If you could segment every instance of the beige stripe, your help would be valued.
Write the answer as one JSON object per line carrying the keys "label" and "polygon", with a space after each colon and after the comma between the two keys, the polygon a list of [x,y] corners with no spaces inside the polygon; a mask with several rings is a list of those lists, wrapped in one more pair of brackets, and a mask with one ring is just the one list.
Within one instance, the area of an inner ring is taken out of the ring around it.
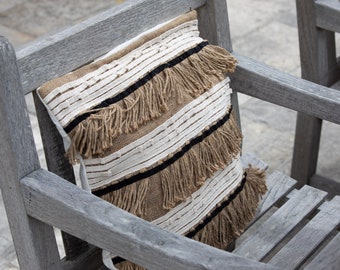
{"label": "beige stripe", "polygon": [[176,19],[170,23],[165,25],[156,31],[148,34],[142,37],[124,49],[114,54],[109,57],[99,61],[92,63],[81,68],[75,71],[65,75],[61,77],[50,81],[45,84],[39,88],[38,92],[41,97],[44,98],[54,89],[70,81],[72,81],[84,76],[86,74],[97,69],[101,66],[111,62],[122,57],[131,51],[167,31],[185,22],[194,20],[198,17],[196,11],[191,11],[190,13],[184,14]]}

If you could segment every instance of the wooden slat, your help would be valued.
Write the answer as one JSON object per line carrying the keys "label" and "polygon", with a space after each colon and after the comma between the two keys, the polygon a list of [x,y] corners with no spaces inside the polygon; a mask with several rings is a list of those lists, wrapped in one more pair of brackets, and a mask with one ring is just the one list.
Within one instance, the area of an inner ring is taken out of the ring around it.
{"label": "wooden slat", "polygon": [[320,204],[326,196],[326,193],[308,186],[304,186],[298,193],[274,213],[271,217],[258,227],[256,231],[248,238],[243,241],[240,246],[235,249],[234,253],[240,255],[260,261],[298,224]]}
{"label": "wooden slat", "polygon": [[111,49],[159,23],[164,22],[187,11],[198,8],[206,2],[205,0],[187,0],[189,1],[175,0],[171,1],[165,0],[127,0],[122,4],[115,7],[83,22],[61,32],[34,42],[27,47],[17,52],[18,61],[18,65],[21,75],[21,80],[25,94],[35,89],[43,83],[53,78],[67,73],[106,53]]}
{"label": "wooden slat", "polygon": [[340,2],[337,0],[317,0],[315,4],[316,4],[316,22],[318,27],[326,29],[332,31],[336,32],[340,32]]}
{"label": "wooden slat", "polygon": [[312,261],[305,269],[306,270],[317,270],[322,269],[333,270],[337,270],[339,269],[340,261],[340,234],[338,233],[332,240]]}
{"label": "wooden slat", "polygon": [[26,206],[28,213],[34,217],[87,241],[101,248],[112,252],[117,255],[132,261],[149,269],[223,269],[227,264],[229,269],[272,269],[272,266],[259,263],[197,242],[192,240],[163,230],[118,208],[71,184],[57,176],[44,170],[40,169],[22,179],[21,183]]}
{"label": "wooden slat", "polygon": [[19,180],[24,176],[40,167],[39,161],[34,144],[33,136],[28,116],[26,105],[22,91],[18,70],[16,64],[15,53],[13,48],[5,38],[0,37],[0,136],[0,183],[5,207],[21,269],[34,269],[38,270],[49,269],[60,269],[59,256],[54,234],[53,228],[33,218],[27,216]]}
{"label": "wooden slat", "polygon": [[281,172],[276,171],[267,177],[267,183],[268,191],[263,198],[259,206],[259,210],[256,215],[257,218],[260,217],[270,209],[276,203],[283,198],[293,189],[296,184],[296,181]]}
{"label": "wooden slat", "polygon": [[329,234],[339,226],[340,220],[340,196],[336,196],[332,201],[324,203],[320,208],[320,212],[297,234],[269,261],[270,264],[287,269],[295,269],[301,266],[304,262],[315,250]]}
{"label": "wooden slat", "polygon": [[233,89],[237,91],[275,104],[311,115],[329,121],[340,124],[340,92],[336,90],[318,85],[301,79],[280,71],[249,58],[233,52],[239,62],[237,69],[231,76],[231,84]]}

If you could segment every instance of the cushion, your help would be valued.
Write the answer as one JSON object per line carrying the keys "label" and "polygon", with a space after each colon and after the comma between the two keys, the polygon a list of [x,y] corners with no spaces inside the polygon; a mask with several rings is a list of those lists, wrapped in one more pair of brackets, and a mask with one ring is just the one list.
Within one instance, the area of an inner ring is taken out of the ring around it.
{"label": "cushion", "polygon": [[[252,167],[243,170],[240,159],[242,136],[234,118],[231,103],[231,91],[228,74],[234,71],[237,61],[227,50],[213,45],[199,37],[196,12],[192,11],[142,34],[91,63],[41,86],[37,92],[65,141],[66,152],[71,164],[80,163],[85,173],[80,174],[82,186],[103,199],[129,212],[165,229],[219,248],[224,248],[240,234],[253,217],[261,196],[266,191],[264,172]],[[132,264],[124,262],[119,265],[124,269],[132,269]]]}

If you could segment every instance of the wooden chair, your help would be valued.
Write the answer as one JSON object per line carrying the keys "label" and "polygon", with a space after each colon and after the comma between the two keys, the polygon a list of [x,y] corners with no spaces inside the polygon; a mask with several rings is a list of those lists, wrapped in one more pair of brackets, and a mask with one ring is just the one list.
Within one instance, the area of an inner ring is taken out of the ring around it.
{"label": "wooden chair", "polygon": [[[316,1],[304,0],[296,0],[297,10],[302,77],[307,80],[339,90],[340,90],[340,69],[339,60],[336,56],[335,36],[335,32],[340,32],[340,19],[339,15],[340,5],[339,1],[320,0]],[[338,193],[340,192],[340,185],[333,180],[324,177],[317,174],[317,165],[322,124],[322,119],[298,112],[291,176],[299,182],[299,186],[306,184],[322,187],[326,190]]]}
{"label": "wooden chair", "polygon": [[[220,250],[165,231],[111,205],[74,185],[73,171],[64,156],[62,141],[39,99],[35,100],[48,167],[48,171],[40,167],[26,108],[24,95],[31,93],[44,82],[78,68],[148,28],[193,9],[198,10],[202,36],[211,42],[232,50],[229,33],[226,0],[189,0],[185,1],[173,0],[130,0],[80,24],[40,40],[17,52],[3,36],[0,42],[0,124],[1,128],[0,145],[1,160],[0,165],[0,182],[4,201],[21,269],[98,269],[101,265],[100,247],[149,269],[273,269],[277,267],[291,269],[308,264],[308,269],[335,268],[339,265],[339,245],[340,197],[336,196],[329,201],[324,201],[328,193],[305,185],[299,190],[294,189],[295,180],[278,172],[268,175],[269,191],[263,199],[256,220],[240,239],[232,253]],[[237,91],[316,117],[340,124],[340,92],[285,74],[234,52],[239,61],[237,70],[232,77],[232,87]],[[60,260],[56,243],[53,227],[63,230],[66,257]],[[243,155],[244,162],[266,168],[266,164],[249,155]],[[237,94],[233,98],[233,106],[237,109]]]}

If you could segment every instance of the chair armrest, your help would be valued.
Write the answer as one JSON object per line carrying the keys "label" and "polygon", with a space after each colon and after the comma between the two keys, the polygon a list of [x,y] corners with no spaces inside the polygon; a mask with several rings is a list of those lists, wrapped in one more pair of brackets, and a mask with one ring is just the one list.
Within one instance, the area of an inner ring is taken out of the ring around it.
{"label": "chair armrest", "polygon": [[315,117],[330,121],[335,123],[340,124],[340,91],[325,87],[291,75],[236,53],[233,53],[239,62],[235,73],[231,75],[232,79],[231,81],[233,89],[239,92],[291,109],[305,113]]}
{"label": "chair armrest", "polygon": [[104,249],[149,269],[222,269],[228,265],[228,269],[273,269],[273,267],[232,254],[166,231],[124,211],[85,191],[57,176],[43,169],[40,169],[21,179],[21,184],[25,203],[28,215],[60,229],[84,240],[100,248]]}

